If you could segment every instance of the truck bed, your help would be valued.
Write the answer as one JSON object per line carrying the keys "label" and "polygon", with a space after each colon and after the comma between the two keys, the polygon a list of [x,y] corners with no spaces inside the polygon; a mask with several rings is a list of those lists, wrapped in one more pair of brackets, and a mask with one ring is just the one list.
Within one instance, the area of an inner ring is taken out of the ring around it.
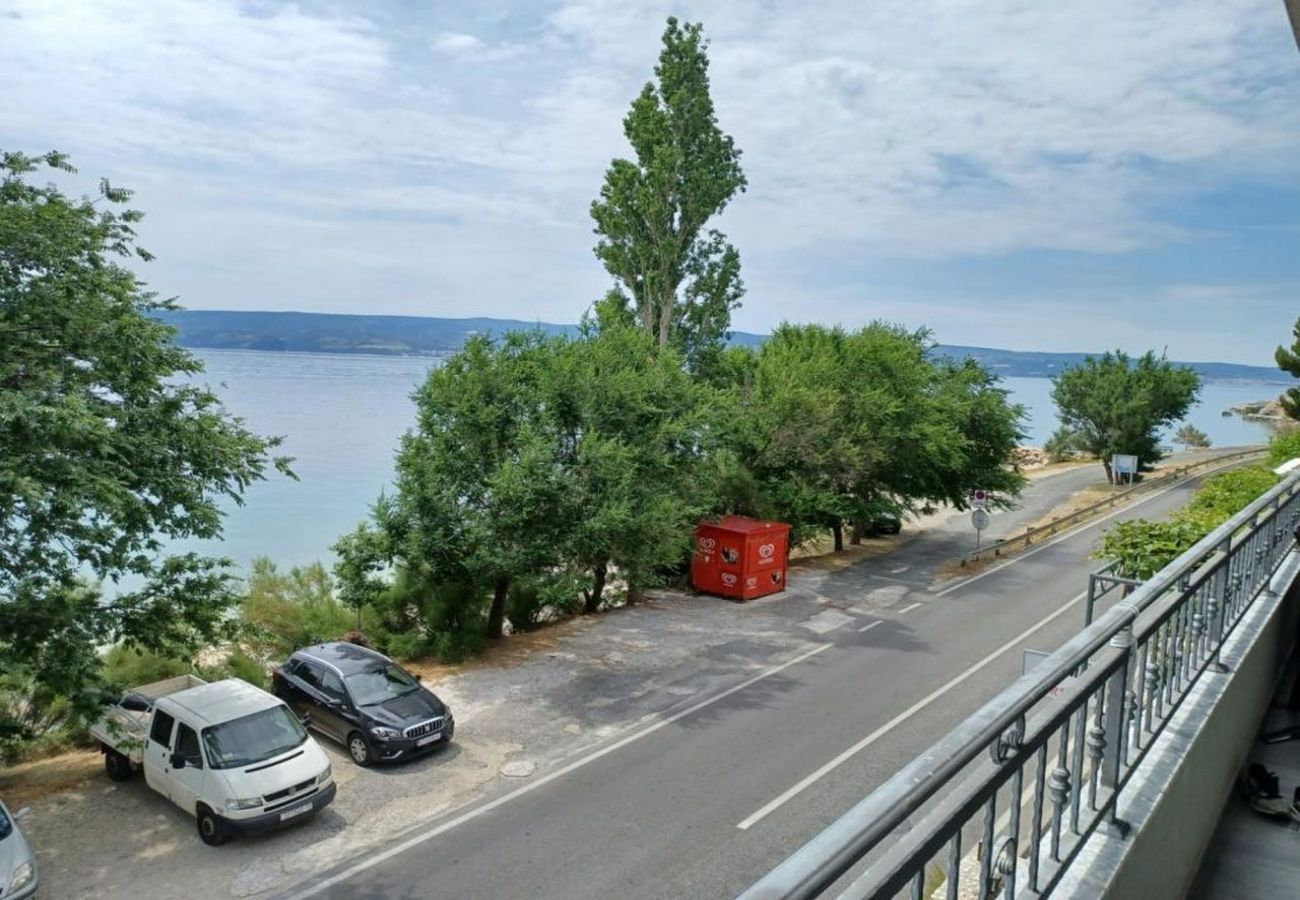
{"label": "truck bed", "polygon": [[138,710],[125,708],[121,702],[105,706],[103,716],[88,729],[92,736],[103,744],[129,757],[133,763],[140,764],[142,757],[143,746],[154,703],[159,699],[206,683],[203,679],[187,674],[135,687],[127,691],[123,699],[134,695],[144,699],[148,705],[148,709]]}

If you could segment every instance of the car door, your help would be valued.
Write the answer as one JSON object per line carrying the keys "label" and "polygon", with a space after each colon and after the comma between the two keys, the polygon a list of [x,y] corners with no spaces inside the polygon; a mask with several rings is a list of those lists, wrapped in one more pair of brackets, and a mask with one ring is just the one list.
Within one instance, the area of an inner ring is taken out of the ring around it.
{"label": "car door", "polygon": [[326,695],[322,688],[322,683],[327,670],[320,664],[310,660],[298,659],[293,671],[298,681],[297,687],[302,696],[302,706],[300,714],[311,714],[311,727],[340,741],[346,737],[346,733],[341,734],[337,714],[325,703]]}
{"label": "car door", "polygon": [[179,721],[176,727],[173,742],[172,755],[169,759],[169,763],[178,755],[184,758],[184,765],[180,767],[170,766],[167,772],[169,784],[169,794],[173,802],[191,814],[195,813],[198,798],[202,795],[203,783],[206,772],[197,731],[183,721]]}
{"label": "car door", "polygon": [[175,720],[173,716],[159,709],[155,709],[151,720],[149,732],[143,752],[143,767],[147,784],[154,790],[166,796],[170,797],[170,781],[167,773],[170,767],[169,763]]}
{"label": "car door", "polygon": [[335,735],[340,742],[345,742],[348,734],[352,729],[356,713],[340,676],[333,669],[323,668],[320,674],[320,691],[331,705],[322,705],[322,717],[326,724],[326,729]]}
{"label": "car door", "polygon": [[296,657],[290,659],[281,669],[277,684],[276,694],[286,701],[298,716],[316,713],[315,704],[307,691],[305,682],[312,677],[304,661]]}

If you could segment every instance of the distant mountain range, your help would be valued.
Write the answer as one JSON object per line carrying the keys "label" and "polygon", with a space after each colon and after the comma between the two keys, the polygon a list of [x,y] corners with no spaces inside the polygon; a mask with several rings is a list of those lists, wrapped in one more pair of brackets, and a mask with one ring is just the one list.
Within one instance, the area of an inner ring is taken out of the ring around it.
{"label": "distant mountain range", "polygon": [[[184,310],[157,314],[178,329],[178,343],[189,348],[200,348],[394,355],[441,355],[457,351],[471,335],[535,328],[551,334],[574,333],[576,326],[493,318],[453,318],[249,311]],[[1018,351],[954,345],[938,345],[937,353],[958,358],[973,357],[1001,376],[1048,377],[1082,361],[1087,354]],[[1218,362],[1186,362],[1206,378],[1290,382],[1278,369]],[[757,346],[765,339],[764,335],[735,331],[732,343]]]}

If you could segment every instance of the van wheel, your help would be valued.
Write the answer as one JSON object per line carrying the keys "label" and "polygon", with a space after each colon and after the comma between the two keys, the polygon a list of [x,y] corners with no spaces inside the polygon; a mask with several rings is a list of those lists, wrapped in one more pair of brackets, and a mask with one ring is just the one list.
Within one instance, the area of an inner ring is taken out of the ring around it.
{"label": "van wheel", "polygon": [[219,846],[227,842],[229,835],[224,823],[211,809],[204,805],[200,805],[197,810],[197,825],[199,836],[204,843],[210,846]]}
{"label": "van wheel", "polygon": [[368,743],[365,738],[360,732],[354,731],[348,736],[347,745],[349,753],[354,762],[360,766],[367,767],[373,762],[373,756]]}
{"label": "van wheel", "polygon": [[129,780],[133,774],[133,767],[128,757],[114,749],[107,749],[104,755],[105,770],[110,779],[117,782],[123,782]]}

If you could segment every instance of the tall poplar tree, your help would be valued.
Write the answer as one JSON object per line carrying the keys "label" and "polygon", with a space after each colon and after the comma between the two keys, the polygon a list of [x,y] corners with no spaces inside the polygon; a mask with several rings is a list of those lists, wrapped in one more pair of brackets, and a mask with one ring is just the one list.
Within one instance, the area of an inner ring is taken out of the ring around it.
{"label": "tall poplar tree", "polygon": [[719,230],[705,227],[747,183],[733,139],[720,130],[709,88],[707,46],[700,24],[668,19],[654,80],[645,85],[622,123],[636,160],[617,158],[609,165],[599,197],[590,208],[599,240],[594,252],[618,284],[597,307],[598,321],[634,322],[655,337],[658,347],[674,345],[696,371],[717,355],[727,336],[731,311],[738,306],[744,291],[738,253]]}

